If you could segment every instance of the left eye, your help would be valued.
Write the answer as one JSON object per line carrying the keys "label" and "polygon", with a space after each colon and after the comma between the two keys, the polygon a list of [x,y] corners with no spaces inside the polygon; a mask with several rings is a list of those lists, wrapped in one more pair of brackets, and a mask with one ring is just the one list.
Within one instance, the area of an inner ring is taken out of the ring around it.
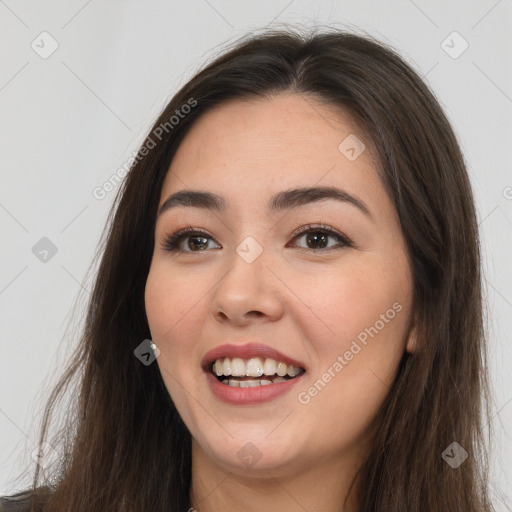
{"label": "left eye", "polygon": [[[329,227],[325,226],[318,227],[310,226],[305,226],[294,234],[293,241],[305,238],[306,246],[296,246],[301,249],[309,249],[316,252],[354,246],[348,238]],[[194,229],[190,228],[178,231],[168,236],[164,241],[162,245],[163,249],[170,252],[198,252],[207,250],[209,242],[213,242],[216,246],[215,249],[222,248],[209,235],[204,232]],[[337,240],[335,244],[329,244],[329,238]],[[186,248],[182,247],[186,241]],[[291,247],[288,243],[285,247]]]}
{"label": "left eye", "polygon": [[[306,246],[299,246],[299,247],[312,250],[333,249],[331,248],[350,246],[351,244],[346,238],[332,230],[324,228],[323,229],[313,228],[300,234],[293,239],[298,240],[305,237]],[[337,240],[337,243],[329,244],[329,238]]]}

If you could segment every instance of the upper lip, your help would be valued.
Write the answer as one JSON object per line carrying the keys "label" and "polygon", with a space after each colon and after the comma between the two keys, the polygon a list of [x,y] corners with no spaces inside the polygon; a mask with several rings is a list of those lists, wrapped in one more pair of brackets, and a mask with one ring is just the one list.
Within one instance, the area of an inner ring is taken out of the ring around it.
{"label": "upper lip", "polygon": [[243,345],[231,344],[224,344],[216,347],[206,353],[202,359],[201,364],[202,368],[206,371],[210,371],[210,367],[215,360],[228,357],[233,358],[235,357],[245,359],[249,359],[254,357],[269,358],[300,368],[305,368],[305,364],[286,355],[271,347],[258,343],[248,343]]}

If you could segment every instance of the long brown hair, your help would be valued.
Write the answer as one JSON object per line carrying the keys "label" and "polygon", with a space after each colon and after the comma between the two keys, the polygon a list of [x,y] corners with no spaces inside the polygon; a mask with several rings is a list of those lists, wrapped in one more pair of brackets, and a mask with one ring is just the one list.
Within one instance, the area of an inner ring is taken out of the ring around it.
{"label": "long brown hair", "polygon": [[[472,191],[458,141],[436,98],[416,72],[393,49],[368,37],[333,29],[306,33],[291,29],[263,31],[238,40],[190,79],[166,106],[149,133],[114,201],[98,252],[101,257],[79,345],[65,374],[49,398],[41,430],[40,443],[46,440],[53,407],[75,377],[79,383],[76,398],[63,427],[49,443],[61,454],[52,476],[42,483],[38,466],[33,483],[35,502],[46,501],[46,510],[54,512],[187,511],[191,478],[191,437],[174,406],[156,364],[146,366],[134,356],[134,349],[150,336],[144,305],[144,290],[154,247],[154,228],[162,184],[178,146],[194,123],[208,110],[230,99],[256,98],[293,90],[350,112],[371,137],[380,158],[382,180],[396,208],[406,243],[414,282],[413,315],[418,337],[418,351],[404,354],[396,378],[376,418],[371,452],[358,474],[361,512],[488,512],[493,510],[489,497],[485,421],[490,432],[490,391],[486,369],[486,349],[483,324],[479,240]],[[469,455],[459,468],[451,467],[443,453],[456,441]]]}

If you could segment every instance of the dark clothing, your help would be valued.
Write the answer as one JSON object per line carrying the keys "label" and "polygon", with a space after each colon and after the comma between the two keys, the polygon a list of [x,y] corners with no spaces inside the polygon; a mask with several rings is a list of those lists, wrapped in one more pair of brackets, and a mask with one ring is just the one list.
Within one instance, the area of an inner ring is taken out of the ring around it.
{"label": "dark clothing", "polygon": [[30,509],[31,500],[29,492],[25,491],[9,496],[0,496],[0,512],[28,512]]}

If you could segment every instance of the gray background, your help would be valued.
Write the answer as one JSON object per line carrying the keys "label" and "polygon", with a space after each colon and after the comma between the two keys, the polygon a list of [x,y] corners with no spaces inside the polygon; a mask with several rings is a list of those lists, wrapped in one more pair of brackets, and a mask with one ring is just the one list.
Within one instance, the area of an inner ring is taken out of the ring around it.
{"label": "gray background", "polygon": [[[512,510],[512,441],[508,432],[512,431],[511,343],[512,275],[507,264],[512,247],[512,175],[507,158],[512,140],[511,34],[512,0],[444,1],[413,0],[350,2],[284,0],[280,1],[194,0],[183,2],[109,0],[25,2],[0,0],[0,170],[1,174],[0,213],[2,240],[0,275],[1,352],[0,387],[0,494],[15,491],[14,479],[26,466],[36,467],[30,453],[37,447],[37,429],[49,388],[57,380],[76,341],[76,330],[92,280],[86,275],[115,192],[99,201],[92,193],[122,167],[136,149],[164,104],[207,58],[213,56],[222,45],[251,30],[281,24],[326,25],[363,30],[394,46],[427,80],[444,107],[460,139],[474,187],[482,235],[488,307],[491,376],[495,392],[492,421],[496,434],[493,455],[492,489],[498,510]],[[34,254],[33,247],[45,249],[46,236],[58,250],[55,255]],[[78,319],[70,323],[73,306]],[[53,44],[59,47],[49,56]]]}

